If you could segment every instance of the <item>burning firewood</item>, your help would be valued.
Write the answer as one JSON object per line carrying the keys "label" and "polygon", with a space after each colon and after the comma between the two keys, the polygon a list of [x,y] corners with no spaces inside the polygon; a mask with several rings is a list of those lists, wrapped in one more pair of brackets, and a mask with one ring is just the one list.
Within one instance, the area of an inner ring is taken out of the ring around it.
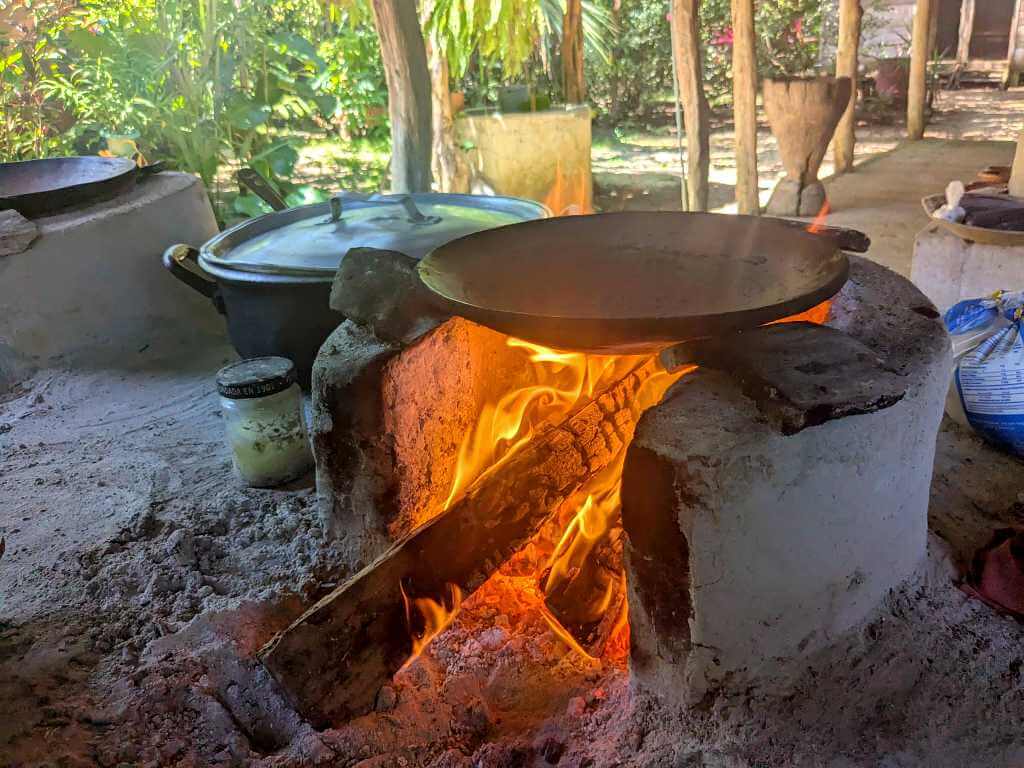
{"label": "burning firewood", "polygon": [[[444,512],[394,545],[388,552],[313,607],[260,651],[259,657],[299,711],[316,726],[325,726],[370,711],[378,690],[450,617],[458,600],[479,588],[489,576],[531,539],[552,514],[604,468],[616,462],[632,430],[656,363],[650,359],[559,425],[548,430],[491,473],[482,477]],[[432,617],[423,617],[423,606],[439,606]]]}

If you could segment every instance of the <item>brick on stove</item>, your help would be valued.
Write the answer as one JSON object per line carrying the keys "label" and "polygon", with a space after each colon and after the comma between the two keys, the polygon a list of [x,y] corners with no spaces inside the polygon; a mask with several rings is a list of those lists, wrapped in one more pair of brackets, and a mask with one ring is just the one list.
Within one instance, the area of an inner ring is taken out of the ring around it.
{"label": "brick on stove", "polygon": [[353,571],[373,560],[404,534],[439,512],[450,491],[461,440],[478,418],[485,403],[497,401],[504,393],[533,382],[535,371],[522,363],[521,353],[508,347],[503,335],[461,318],[452,318],[409,343],[382,340],[368,328],[347,320],[330,336],[321,349],[313,369],[313,438],[319,501],[327,535],[338,540]]}

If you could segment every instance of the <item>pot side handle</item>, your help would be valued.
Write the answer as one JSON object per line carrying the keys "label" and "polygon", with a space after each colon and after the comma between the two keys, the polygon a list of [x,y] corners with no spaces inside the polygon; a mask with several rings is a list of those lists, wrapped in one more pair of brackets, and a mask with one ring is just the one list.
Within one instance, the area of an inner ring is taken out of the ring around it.
{"label": "pot side handle", "polygon": [[221,299],[216,282],[202,276],[202,269],[198,263],[199,250],[185,244],[175,244],[165,250],[162,257],[164,267],[176,278],[212,301],[219,311],[223,312]]}

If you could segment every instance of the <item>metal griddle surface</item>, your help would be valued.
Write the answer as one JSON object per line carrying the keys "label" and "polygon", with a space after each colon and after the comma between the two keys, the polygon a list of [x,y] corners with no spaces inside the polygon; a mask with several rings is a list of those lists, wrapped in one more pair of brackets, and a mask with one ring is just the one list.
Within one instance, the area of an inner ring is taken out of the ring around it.
{"label": "metal griddle surface", "polygon": [[750,328],[808,310],[837,293],[848,277],[848,259],[831,241],[758,217],[666,212],[628,212],[532,221],[472,234],[437,248],[418,264],[421,279],[444,308],[505,333],[556,348],[606,353],[650,353],[674,342]]}

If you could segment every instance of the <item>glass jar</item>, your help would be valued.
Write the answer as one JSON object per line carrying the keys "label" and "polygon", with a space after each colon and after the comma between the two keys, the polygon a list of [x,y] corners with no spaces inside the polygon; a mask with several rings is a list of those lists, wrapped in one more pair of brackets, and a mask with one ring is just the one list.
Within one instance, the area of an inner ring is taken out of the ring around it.
{"label": "glass jar", "polygon": [[234,467],[245,482],[254,487],[273,487],[297,478],[309,471],[313,462],[303,411],[301,391],[296,381],[296,371],[292,361],[281,357],[261,357],[242,361],[222,368],[216,376],[228,446],[232,449]]}

